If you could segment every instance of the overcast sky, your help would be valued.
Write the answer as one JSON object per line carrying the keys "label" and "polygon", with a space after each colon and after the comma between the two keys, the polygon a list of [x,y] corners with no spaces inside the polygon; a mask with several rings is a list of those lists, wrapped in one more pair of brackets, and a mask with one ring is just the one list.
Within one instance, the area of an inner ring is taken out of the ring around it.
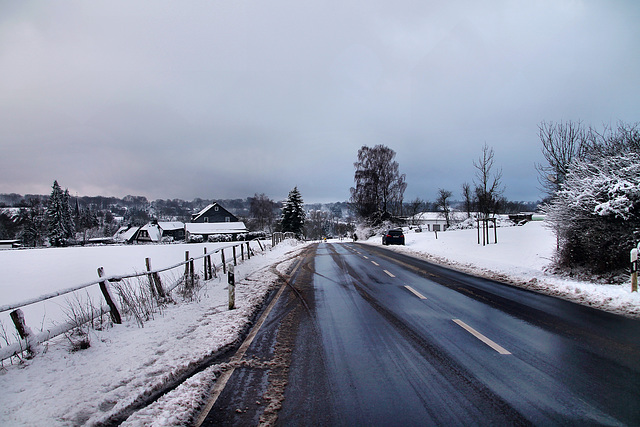
{"label": "overcast sky", "polygon": [[396,151],[400,169],[408,183],[405,200],[420,198],[433,201],[438,188],[448,189],[460,200],[460,184],[474,180],[473,164],[485,142],[495,150],[496,167],[501,167],[508,200],[536,200],[540,198],[534,165],[541,160],[538,126],[542,121],[582,120],[587,126],[640,121],[640,3],[636,1],[508,1],[346,0],[68,1],[0,1],[0,192],[49,194],[54,178],[73,194],[110,196],[143,195],[150,199],[243,198],[260,192],[280,201],[297,185],[306,203],[348,200],[358,148],[382,143]]}

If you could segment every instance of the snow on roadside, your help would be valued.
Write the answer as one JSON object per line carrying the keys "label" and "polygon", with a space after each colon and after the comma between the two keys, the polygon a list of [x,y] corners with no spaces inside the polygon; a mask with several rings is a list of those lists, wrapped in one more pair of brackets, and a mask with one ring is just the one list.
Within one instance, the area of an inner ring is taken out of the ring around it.
{"label": "snow on roadside", "polygon": [[[102,331],[91,331],[91,348],[73,353],[69,353],[69,344],[63,336],[51,341],[43,352],[23,364],[9,365],[6,360],[0,370],[0,387],[2,394],[0,401],[0,425],[7,426],[95,425],[126,412],[131,405],[144,400],[207,358],[234,344],[248,325],[249,321],[277,280],[277,275],[269,269],[270,265],[279,264],[279,270],[287,269],[305,245],[281,244],[263,256],[255,256],[236,268],[236,310],[228,310],[228,295],[226,277],[208,281],[198,301],[181,303],[169,306],[153,320],[145,323],[140,329],[133,320]],[[210,368],[198,374],[130,420],[131,425],[149,425],[149,419],[156,425],[181,425],[191,419],[200,401],[194,397],[202,395],[216,374],[215,369]]]}
{"label": "snow on roadside", "polygon": [[[418,233],[405,230],[406,246],[387,246],[387,248],[448,266],[471,274],[478,275],[505,282],[534,291],[558,297],[603,310],[633,317],[640,317],[640,294],[631,292],[630,282],[623,284],[603,284],[563,277],[545,271],[553,258],[556,241],[554,233],[546,227],[543,221],[533,221],[522,226],[498,227],[498,243],[484,246],[478,244],[477,229],[454,230],[438,233],[436,238],[433,232]],[[366,240],[367,244],[380,245],[381,241],[379,235]],[[495,238],[491,229],[491,242]]]}

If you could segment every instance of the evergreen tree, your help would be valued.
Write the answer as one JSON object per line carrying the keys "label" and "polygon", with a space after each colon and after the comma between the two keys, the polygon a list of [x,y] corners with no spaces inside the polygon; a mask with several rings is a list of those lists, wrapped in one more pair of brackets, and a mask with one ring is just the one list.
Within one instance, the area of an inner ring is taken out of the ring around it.
{"label": "evergreen tree", "polygon": [[22,239],[24,245],[34,247],[42,245],[47,232],[46,225],[46,215],[43,207],[38,199],[32,199],[29,207],[21,208],[19,215],[19,221],[22,226],[22,231],[18,234]]}
{"label": "evergreen tree", "polygon": [[289,192],[288,198],[283,207],[280,224],[283,232],[294,232],[298,237],[302,237],[305,220],[305,212],[303,206],[303,200],[301,195],[296,186],[295,188]]}
{"label": "evergreen tree", "polygon": [[57,246],[61,246],[65,240],[73,236],[74,229],[72,215],[72,210],[69,204],[69,194],[67,189],[63,192],[56,179],[53,184],[52,188],[52,192],[49,198],[46,212],[48,228],[48,236],[52,245]]}

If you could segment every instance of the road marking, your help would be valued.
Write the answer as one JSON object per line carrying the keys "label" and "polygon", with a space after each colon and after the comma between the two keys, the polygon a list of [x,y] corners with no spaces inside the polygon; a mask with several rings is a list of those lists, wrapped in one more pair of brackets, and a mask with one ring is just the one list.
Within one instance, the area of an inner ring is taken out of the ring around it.
{"label": "road marking", "polygon": [[505,355],[510,355],[511,353],[473,328],[468,325],[462,321],[458,319],[452,319],[454,322],[473,335],[478,339],[499,353]]}
{"label": "road marking", "polygon": [[426,300],[427,298],[417,291],[410,286],[406,285],[404,287],[414,294],[414,295],[423,300]]}
{"label": "road marking", "polygon": [[370,259],[368,257],[363,255],[364,260],[365,259]]}
{"label": "road marking", "polygon": [[374,261],[371,261],[374,265],[379,266],[379,264]]}
{"label": "road marking", "polygon": [[393,278],[397,277],[396,276],[389,272],[390,271],[384,270],[383,270],[386,274]]}

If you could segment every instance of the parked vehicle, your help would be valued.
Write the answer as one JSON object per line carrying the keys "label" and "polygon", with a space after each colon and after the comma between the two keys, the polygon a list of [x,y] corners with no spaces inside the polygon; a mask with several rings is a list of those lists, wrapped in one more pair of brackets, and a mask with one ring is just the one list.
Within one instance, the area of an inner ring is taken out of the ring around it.
{"label": "parked vehicle", "polygon": [[402,229],[390,229],[383,235],[382,240],[382,244],[385,245],[395,244],[404,245],[405,243],[405,237],[403,233]]}

